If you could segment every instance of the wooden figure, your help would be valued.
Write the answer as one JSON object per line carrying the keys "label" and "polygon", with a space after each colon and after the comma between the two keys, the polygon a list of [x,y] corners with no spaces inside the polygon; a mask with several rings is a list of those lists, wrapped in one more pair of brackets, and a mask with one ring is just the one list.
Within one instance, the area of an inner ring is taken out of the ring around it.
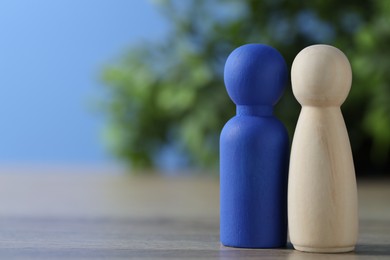
{"label": "wooden figure", "polygon": [[336,252],[345,252],[353,250],[357,240],[358,228],[357,192],[353,160],[347,131],[340,108],[347,96],[351,87],[352,77],[351,68],[347,58],[340,50],[328,45],[314,45],[304,49],[298,54],[293,62],[291,76],[293,92],[302,107],[294,135],[290,159],[288,197],[288,214],[290,239],[295,249],[302,251],[331,253]]}
{"label": "wooden figure", "polygon": [[227,122],[222,131],[220,138],[220,237],[222,245],[233,247],[264,248],[284,247],[286,243],[287,233],[287,188],[289,145],[288,134],[282,123],[273,116],[273,107],[282,95],[288,76],[286,64],[279,52],[269,46],[258,44],[249,44],[240,47],[233,51],[228,58],[225,66],[224,77],[226,88],[230,97],[237,106],[237,115]]}

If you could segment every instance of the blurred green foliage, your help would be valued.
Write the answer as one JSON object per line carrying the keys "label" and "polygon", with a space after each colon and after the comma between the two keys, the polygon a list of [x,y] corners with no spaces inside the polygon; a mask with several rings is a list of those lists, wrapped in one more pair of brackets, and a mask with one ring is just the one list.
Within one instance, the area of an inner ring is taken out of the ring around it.
{"label": "blurred green foliage", "polygon": [[[104,79],[108,86],[110,97],[105,107],[110,121],[110,130],[107,137],[117,155],[134,168],[153,167],[159,154],[163,153],[166,147],[173,147],[176,152],[187,159],[188,166],[212,169],[217,166],[219,133],[226,121],[235,114],[235,107],[226,93],[223,82],[223,65],[229,53],[239,46],[248,43],[263,43],[273,46],[281,52],[290,68],[295,55],[306,46],[319,43],[334,45],[344,51],[350,60],[353,71],[353,84],[349,97],[342,107],[350,137],[357,171],[389,171],[390,124],[390,1],[323,0],[305,1],[262,0],[230,1],[158,1],[158,6],[171,23],[172,31],[162,42],[154,42],[133,47],[118,64],[109,66],[104,72]],[[300,107],[292,95],[291,86],[287,86],[285,94],[277,106],[275,113],[286,125],[292,138]]]}

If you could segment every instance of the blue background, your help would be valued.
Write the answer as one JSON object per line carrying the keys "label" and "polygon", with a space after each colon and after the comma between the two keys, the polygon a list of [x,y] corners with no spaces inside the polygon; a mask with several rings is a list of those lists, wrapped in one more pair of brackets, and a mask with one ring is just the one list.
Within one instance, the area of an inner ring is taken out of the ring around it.
{"label": "blue background", "polygon": [[104,126],[104,118],[96,108],[96,103],[104,98],[104,87],[100,79],[104,65],[116,62],[131,44],[138,44],[145,40],[157,40],[163,37],[168,26],[152,1],[133,1],[117,0],[113,1],[93,0],[52,1],[48,0],[28,1],[0,1],[0,163],[79,164],[105,164],[113,162],[102,143],[102,130]]}

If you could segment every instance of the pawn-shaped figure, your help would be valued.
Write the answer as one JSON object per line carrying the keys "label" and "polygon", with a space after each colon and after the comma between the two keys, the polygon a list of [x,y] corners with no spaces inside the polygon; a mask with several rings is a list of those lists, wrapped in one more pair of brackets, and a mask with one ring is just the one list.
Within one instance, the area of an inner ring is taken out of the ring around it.
{"label": "pawn-shaped figure", "polygon": [[278,51],[271,47],[259,44],[248,44],[238,48],[231,53],[225,65],[224,78],[227,91],[230,97],[237,106],[237,115],[227,122],[222,131],[220,138],[220,235],[221,243],[226,246],[252,248],[273,248],[285,246],[287,237],[287,190],[289,147],[289,141],[287,132],[283,124],[273,116],[273,107],[282,96],[288,77],[286,63]]}
{"label": "pawn-shaped figure", "polygon": [[294,60],[291,74],[293,93],[302,107],[294,135],[291,153],[289,173],[288,200],[288,214],[290,239],[295,249],[303,251],[328,253],[341,252],[353,251],[357,238],[358,228],[357,193],[354,166],[348,135],[340,107],[348,95],[351,86],[352,78],[351,68],[347,58],[340,50],[328,45],[313,45],[302,50]]}

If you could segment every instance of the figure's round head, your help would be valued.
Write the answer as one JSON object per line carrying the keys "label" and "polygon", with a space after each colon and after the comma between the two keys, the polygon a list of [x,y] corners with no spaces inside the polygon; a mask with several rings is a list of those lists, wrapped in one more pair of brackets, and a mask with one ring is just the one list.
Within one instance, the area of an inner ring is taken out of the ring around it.
{"label": "figure's round head", "polygon": [[322,106],[340,106],[345,100],[351,87],[352,79],[352,73],[350,64],[346,56],[337,48],[327,45],[313,45],[302,50],[296,57],[292,66],[291,76],[293,93],[301,105]]}
{"label": "figure's round head", "polygon": [[286,63],[280,53],[272,47],[260,44],[247,44],[235,49],[229,56],[225,64],[224,79],[228,94],[235,104],[240,105],[256,106],[261,105],[273,105],[278,101],[282,94],[288,78]]}

